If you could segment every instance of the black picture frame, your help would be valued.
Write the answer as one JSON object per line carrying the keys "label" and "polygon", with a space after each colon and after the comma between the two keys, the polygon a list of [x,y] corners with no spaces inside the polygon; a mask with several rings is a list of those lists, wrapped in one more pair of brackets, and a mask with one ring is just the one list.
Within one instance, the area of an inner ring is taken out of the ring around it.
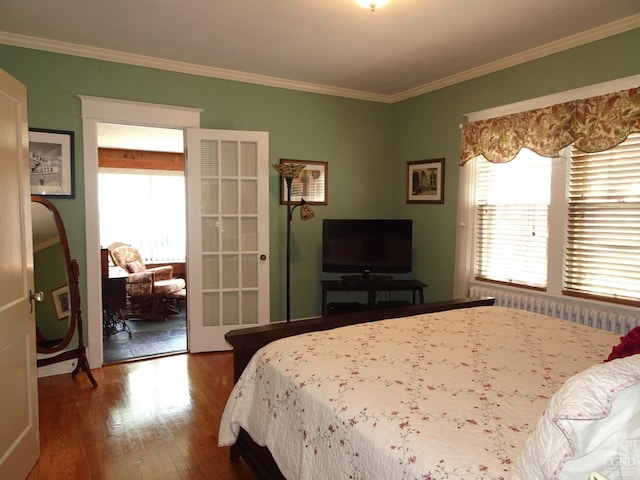
{"label": "black picture frame", "polygon": [[407,198],[406,203],[411,204],[444,204],[444,192],[445,158],[421,160],[407,162],[406,184],[407,186]]}
{"label": "black picture frame", "polygon": [[75,198],[75,170],[74,147],[74,131],[29,128],[29,152],[31,193],[38,196],[57,198]]}

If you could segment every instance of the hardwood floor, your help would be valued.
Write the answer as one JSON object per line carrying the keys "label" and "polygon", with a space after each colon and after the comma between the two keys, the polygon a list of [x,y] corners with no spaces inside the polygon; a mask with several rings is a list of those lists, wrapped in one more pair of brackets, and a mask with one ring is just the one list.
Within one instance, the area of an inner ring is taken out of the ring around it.
{"label": "hardwood floor", "polygon": [[70,374],[39,378],[40,426],[40,458],[27,480],[61,480],[66,479],[99,480],[156,480],[175,479],[256,480],[255,476],[242,460],[235,462],[229,461],[229,448],[217,447],[219,423],[226,400],[233,386],[231,352],[203,354],[184,354],[124,364],[110,365],[92,371],[99,385],[93,389],[85,373],[80,373],[73,379]]}

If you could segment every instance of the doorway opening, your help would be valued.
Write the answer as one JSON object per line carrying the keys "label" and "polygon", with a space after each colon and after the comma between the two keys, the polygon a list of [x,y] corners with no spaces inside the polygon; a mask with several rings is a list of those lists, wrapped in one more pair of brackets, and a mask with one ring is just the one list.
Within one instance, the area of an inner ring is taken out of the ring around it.
{"label": "doorway opening", "polygon": [[103,360],[105,364],[183,352],[187,352],[186,269],[186,223],[184,145],[182,130],[106,123],[97,123],[99,240],[102,256]]}

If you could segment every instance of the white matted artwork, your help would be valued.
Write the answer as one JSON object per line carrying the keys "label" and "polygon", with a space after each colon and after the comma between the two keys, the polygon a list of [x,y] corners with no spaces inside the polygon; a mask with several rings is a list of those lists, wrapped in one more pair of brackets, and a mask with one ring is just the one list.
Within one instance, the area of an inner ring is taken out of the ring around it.
{"label": "white matted artwork", "polygon": [[444,158],[438,159],[413,161],[407,162],[407,203],[423,203],[444,204],[444,184],[445,162]]}
{"label": "white matted artwork", "polygon": [[[300,204],[303,198],[307,204],[314,205],[328,205],[328,162],[281,159],[280,164],[301,164],[305,165],[298,176],[292,180],[291,191],[291,204]],[[287,187],[285,178],[280,178],[280,204],[287,205]]]}
{"label": "white matted artwork", "polygon": [[69,316],[69,305],[70,307],[68,285],[63,286],[51,291],[51,294],[56,315],[58,320],[63,320]]}
{"label": "white matted artwork", "polygon": [[29,129],[30,182],[32,194],[48,197],[58,197],[75,198],[74,183],[74,132],[68,131],[37,129]]}

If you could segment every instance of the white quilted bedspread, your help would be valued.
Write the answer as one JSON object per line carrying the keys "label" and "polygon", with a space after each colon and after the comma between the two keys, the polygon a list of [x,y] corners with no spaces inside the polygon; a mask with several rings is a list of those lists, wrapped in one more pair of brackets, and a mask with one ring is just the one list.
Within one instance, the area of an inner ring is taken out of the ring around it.
{"label": "white quilted bedspread", "polygon": [[619,335],[532,313],[500,307],[481,307],[380,321],[278,340],[258,351],[233,390],[222,417],[218,444],[232,446],[242,426],[258,444],[267,446],[287,479],[350,479],[507,479],[515,460],[554,392],[572,375],[604,360],[619,339]]}

